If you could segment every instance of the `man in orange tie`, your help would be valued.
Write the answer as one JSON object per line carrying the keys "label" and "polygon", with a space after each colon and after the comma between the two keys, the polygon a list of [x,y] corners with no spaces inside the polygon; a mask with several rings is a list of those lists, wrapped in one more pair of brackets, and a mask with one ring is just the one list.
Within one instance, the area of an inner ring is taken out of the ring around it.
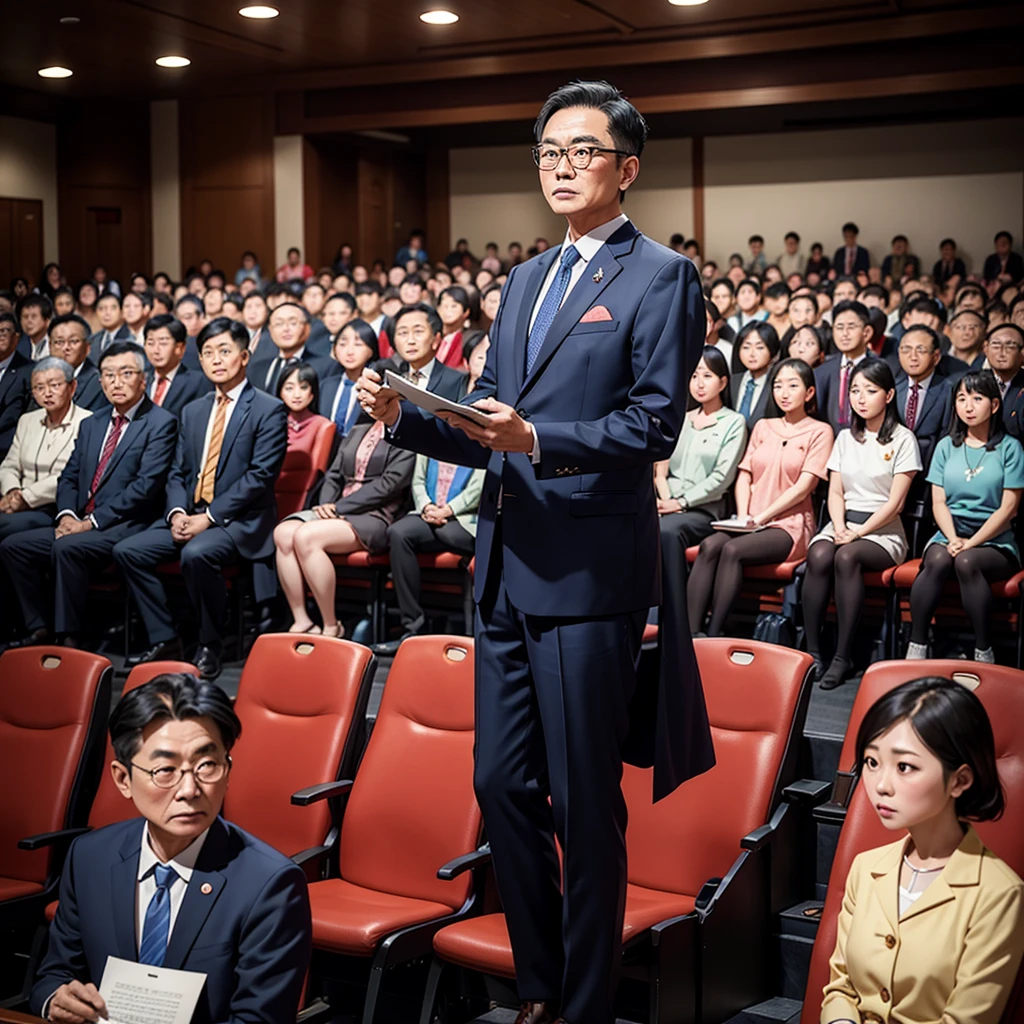
{"label": "man in orange tie", "polygon": [[114,548],[114,555],[137,605],[147,631],[149,646],[129,664],[182,656],[182,645],[156,567],[178,559],[192,607],[199,616],[199,646],[193,660],[203,678],[214,679],[220,672],[222,636],[226,623],[227,597],[223,568],[240,560],[267,559],[274,551],[272,535],[277,521],[274,485],[287,448],[287,414],[282,402],[252,387],[246,379],[249,335],[243,323],[219,316],[204,327],[196,340],[204,375],[214,384],[214,391],[188,404],[181,413],[181,430],[175,459],[168,476],[165,519]]}

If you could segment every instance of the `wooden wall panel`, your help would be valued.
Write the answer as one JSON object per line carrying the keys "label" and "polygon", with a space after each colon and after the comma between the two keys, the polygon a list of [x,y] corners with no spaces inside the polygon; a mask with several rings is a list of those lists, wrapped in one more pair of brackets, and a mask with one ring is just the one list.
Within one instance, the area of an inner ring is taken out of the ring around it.
{"label": "wooden wall panel", "polygon": [[358,260],[367,264],[379,258],[389,265],[395,254],[394,235],[394,204],[393,197],[392,160],[388,153],[362,152],[357,161],[358,237],[355,247]]}
{"label": "wooden wall panel", "polygon": [[43,202],[39,200],[0,198],[0,280],[4,288],[14,276],[23,276],[35,284],[43,266]]}
{"label": "wooden wall panel", "polygon": [[195,265],[205,257],[231,276],[238,267],[243,250],[254,250],[266,274],[274,270],[273,115],[273,100],[271,95],[209,97],[181,99],[179,109],[181,196],[182,261],[185,267]]}
{"label": "wooden wall panel", "polygon": [[304,231],[308,262],[315,267],[332,264],[341,243],[347,243],[358,249],[359,225],[357,171],[358,150],[342,140],[305,138],[303,152],[304,202]]}

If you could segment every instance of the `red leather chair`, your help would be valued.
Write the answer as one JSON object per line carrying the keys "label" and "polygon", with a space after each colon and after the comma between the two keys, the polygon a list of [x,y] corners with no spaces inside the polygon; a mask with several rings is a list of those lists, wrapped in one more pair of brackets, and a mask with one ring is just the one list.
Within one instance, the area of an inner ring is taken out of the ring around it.
{"label": "red leather chair", "polygon": [[369,607],[371,624],[371,643],[381,642],[385,638],[386,622],[385,591],[390,563],[387,553],[373,555],[366,551],[360,551],[347,554],[334,554],[329,557],[335,566],[338,578],[338,598]]}
{"label": "red leather chair", "polygon": [[467,637],[418,636],[403,643],[391,668],[374,728],[354,782],[330,783],[296,795],[292,801],[304,804],[330,796],[349,794],[342,819],[338,876],[309,886],[313,923],[314,979],[351,969],[359,960],[370,969],[362,1020],[372,1022],[385,974],[393,965],[429,954],[434,931],[472,911],[475,891],[468,874],[445,881],[438,879],[438,866],[476,849],[482,824],[473,789],[474,695],[473,644]]}
{"label": "red leather chair", "polygon": [[275,493],[278,515],[281,519],[303,509],[309,492],[326,471],[330,462],[331,452],[336,434],[336,427],[333,421],[326,419],[317,428],[309,451],[299,450],[288,450],[275,484]]}
{"label": "red leather chair", "polygon": [[[447,551],[435,553],[423,553],[416,555],[421,571],[421,602],[424,608],[430,611],[461,610],[468,636],[472,635],[475,615],[474,584],[475,560],[470,556]],[[385,583],[384,596],[395,593],[393,584],[389,578]],[[382,631],[386,634],[386,618]]]}
{"label": "red leather chair", "polygon": [[[1004,786],[1007,808],[1000,821],[977,823],[978,834],[1019,874],[1024,874],[1024,741],[1019,728],[1024,719],[1024,674],[1008,667],[955,660],[909,661],[876,662],[864,674],[854,704],[839,761],[842,772],[851,772],[855,766],[857,732],[867,710],[880,697],[905,681],[926,676],[944,676],[961,681],[974,690],[986,709],[993,726],[1000,777]],[[828,962],[835,947],[837,920],[851,863],[858,853],[894,842],[899,837],[884,828],[859,783],[852,792],[829,877],[826,899],[812,953],[811,963],[800,1024],[816,1024],[820,1017],[821,995],[829,974]],[[1018,999],[1009,1005],[1003,1021],[1018,1021],[1024,1018],[1024,1001]]]}
{"label": "red leather chair", "polygon": [[[772,878],[769,843],[782,826],[788,805],[780,803],[782,790],[795,776],[797,751],[810,690],[806,683],[810,656],[776,645],[720,638],[696,640],[694,644],[703,681],[717,758],[716,767],[652,805],[652,771],[624,766],[623,789],[629,812],[627,835],[628,877],[623,937],[625,971],[649,979],[649,1021],[722,1020],[765,997],[768,990]],[[515,974],[504,914],[487,914],[447,926],[434,936],[435,960],[420,1022],[431,1020],[443,962],[508,979]]]}
{"label": "red leather chair", "polygon": [[84,824],[97,779],[104,729],[110,705],[112,667],[106,658],[69,648],[40,646],[7,651],[0,658],[0,772],[6,783],[0,790],[0,812],[5,840],[0,846],[0,927],[17,926],[35,920],[56,889],[69,831]]}

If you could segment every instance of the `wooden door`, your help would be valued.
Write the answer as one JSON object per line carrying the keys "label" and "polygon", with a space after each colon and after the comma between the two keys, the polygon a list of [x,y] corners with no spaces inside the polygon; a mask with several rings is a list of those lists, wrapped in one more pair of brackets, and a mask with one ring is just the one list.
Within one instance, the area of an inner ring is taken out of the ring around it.
{"label": "wooden door", "polygon": [[43,205],[41,200],[0,198],[0,287],[6,288],[13,277],[24,276],[35,286],[43,265]]}

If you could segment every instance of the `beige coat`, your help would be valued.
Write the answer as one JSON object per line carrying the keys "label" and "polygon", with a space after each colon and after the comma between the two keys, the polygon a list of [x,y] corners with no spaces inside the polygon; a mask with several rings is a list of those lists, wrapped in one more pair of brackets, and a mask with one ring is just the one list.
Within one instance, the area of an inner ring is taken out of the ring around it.
{"label": "beige coat", "polygon": [[[73,451],[81,423],[93,413],[72,403],[62,422],[49,434],[46,425],[46,412],[38,408],[22,415],[19,419],[11,445],[0,466],[0,494],[5,494],[13,488],[19,488],[29,508],[36,509],[55,502],[59,478]],[[51,442],[44,448],[45,441]]]}
{"label": "beige coat", "polygon": [[820,1020],[824,1024],[843,1020],[908,1024],[997,1024],[1014,983],[1024,950],[1024,882],[988,849],[970,827],[960,845],[943,870],[901,919],[898,914],[900,868],[910,838],[857,855],[850,869],[838,922],[836,947],[830,962],[830,981],[825,987]]}

